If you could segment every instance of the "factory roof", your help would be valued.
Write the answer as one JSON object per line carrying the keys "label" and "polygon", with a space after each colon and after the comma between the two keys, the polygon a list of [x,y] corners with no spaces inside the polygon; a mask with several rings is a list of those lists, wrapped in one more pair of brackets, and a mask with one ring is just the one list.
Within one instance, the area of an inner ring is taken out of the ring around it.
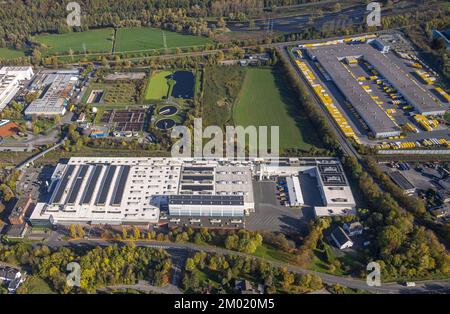
{"label": "factory roof", "polygon": [[[329,46],[318,48],[308,48],[309,54],[315,56],[320,63],[330,76],[335,84],[361,116],[375,135],[384,133],[388,134],[394,132],[399,132],[398,128],[395,124],[379,106],[375,102],[371,97],[358,83],[356,79],[351,75],[339,60],[349,56],[354,56],[361,57],[365,52],[361,48],[362,45],[337,45],[335,46]],[[374,53],[381,54],[369,45],[370,48],[369,52]]]}
{"label": "factory roof", "polygon": [[[338,58],[344,58],[350,56],[356,56],[361,57],[368,62],[387,80],[392,84],[415,109],[421,113],[429,113],[445,111],[441,104],[436,100],[416,82],[411,79],[410,75],[406,73],[387,56],[381,53],[369,44],[363,44],[353,45],[341,44],[343,45],[327,46],[309,49],[310,54],[315,55],[322,64],[330,73],[335,83],[342,87],[344,92],[350,94],[353,100],[357,102],[359,93],[355,93],[352,86],[357,87],[362,90],[354,79],[349,80],[344,79],[350,75],[342,66],[338,64]],[[373,113],[373,108],[366,108],[369,102],[366,103],[366,97],[361,97],[360,101],[364,103],[362,112],[366,114]],[[378,126],[383,127],[383,124],[379,126],[379,121],[375,121],[374,127]],[[389,126],[386,120],[385,129]],[[374,114],[378,117],[381,113]]]}

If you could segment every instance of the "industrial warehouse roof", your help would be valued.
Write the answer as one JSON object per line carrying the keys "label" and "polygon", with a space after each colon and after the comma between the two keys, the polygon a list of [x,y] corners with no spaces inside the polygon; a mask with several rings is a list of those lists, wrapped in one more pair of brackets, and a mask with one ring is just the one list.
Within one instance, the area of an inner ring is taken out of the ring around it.
{"label": "industrial warehouse roof", "polygon": [[[81,165],[75,173],[75,165],[69,165],[55,191],[52,198],[51,203],[56,204],[76,205],[77,201],[79,205],[87,205],[94,201],[96,206],[105,206],[109,194],[111,194],[110,203],[111,206],[120,206],[128,177],[130,172],[130,166],[102,165]],[[95,195],[93,194],[100,178],[101,182]],[[81,188],[84,182],[84,189]],[[87,174],[90,169],[90,175]],[[68,183],[71,179],[71,184]],[[113,181],[114,177],[117,179]],[[113,188],[112,192],[109,191]]]}
{"label": "industrial warehouse roof", "polygon": [[[159,217],[159,208],[162,198],[171,195],[188,195],[183,200],[186,205],[200,203],[207,205],[216,205],[216,209],[227,205],[246,206],[253,206],[253,190],[251,182],[252,178],[250,165],[214,161],[194,162],[188,159],[168,158],[124,158],[102,157],[78,157],[70,159],[67,163],[58,165],[52,176],[52,196],[47,203],[38,203],[30,220],[39,223],[45,223],[46,219],[52,223],[63,223],[80,222],[113,224],[139,222],[157,222]],[[201,195],[199,197],[188,199],[193,194]]]}
{"label": "industrial warehouse roof", "polygon": [[415,186],[402,174],[398,171],[394,171],[396,172],[390,172],[389,175],[394,182],[402,189],[405,191],[412,190],[416,189],[415,188]]}
{"label": "industrial warehouse roof", "polygon": [[[364,90],[340,62],[339,59],[349,56],[361,56],[365,53],[365,49],[361,49],[362,45],[338,45],[334,46],[329,46],[318,48],[312,48],[308,49],[310,55],[315,56],[320,63],[330,76],[335,84],[347,99],[358,112],[375,135],[395,132],[399,132],[398,128],[382,109],[378,106],[368,93]],[[370,46],[365,45],[374,51],[368,52],[381,54]]]}
{"label": "industrial warehouse roof", "polygon": [[351,56],[361,57],[373,66],[380,74],[385,79],[419,112],[426,114],[440,113],[445,111],[443,107],[427,92],[414,81],[410,77],[385,55],[381,53],[368,44],[349,45],[344,44],[340,45],[327,46],[308,48],[309,55],[315,56],[326,70],[341,91],[351,103],[367,123],[374,133],[383,133],[398,130],[395,125],[383,111],[359,85],[358,83],[344,67],[339,63],[339,59]]}
{"label": "industrial warehouse roof", "polygon": [[75,85],[78,79],[71,71],[60,71],[55,73],[43,75],[42,81],[37,80],[33,84],[45,89],[44,90],[40,97],[32,102],[26,109],[24,113],[29,116],[34,114],[39,115],[54,115],[63,114],[65,103],[70,96]]}

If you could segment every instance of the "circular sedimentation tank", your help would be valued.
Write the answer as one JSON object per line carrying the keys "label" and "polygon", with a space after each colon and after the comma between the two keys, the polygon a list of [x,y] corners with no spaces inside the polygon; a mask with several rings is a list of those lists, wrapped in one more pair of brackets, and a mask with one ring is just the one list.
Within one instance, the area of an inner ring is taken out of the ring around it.
{"label": "circular sedimentation tank", "polygon": [[163,118],[165,119],[161,119],[156,122],[155,125],[158,129],[163,130],[167,130],[173,128],[176,124],[176,123],[173,119],[169,119]]}
{"label": "circular sedimentation tank", "polygon": [[173,105],[165,105],[158,110],[158,114],[164,116],[171,116],[175,115],[178,111],[177,107]]}

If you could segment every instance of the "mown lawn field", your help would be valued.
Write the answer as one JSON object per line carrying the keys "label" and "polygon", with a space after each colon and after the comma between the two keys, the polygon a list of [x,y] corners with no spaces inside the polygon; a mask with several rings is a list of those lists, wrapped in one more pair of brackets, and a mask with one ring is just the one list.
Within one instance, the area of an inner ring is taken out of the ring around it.
{"label": "mown lawn field", "polygon": [[168,94],[169,90],[169,85],[166,77],[173,73],[169,71],[162,71],[153,73],[149,80],[146,88],[144,100],[161,100],[166,98]]}
{"label": "mown lawn field", "polygon": [[233,109],[233,120],[235,125],[241,125],[245,127],[252,125],[257,126],[279,126],[280,138],[280,150],[287,149],[301,149],[308,150],[313,146],[323,146],[314,129],[301,106],[296,99],[296,95],[288,86],[283,74],[278,69],[272,68],[249,68],[246,75],[238,98]]}
{"label": "mown lawn field", "polygon": [[125,28],[117,30],[117,37],[116,41],[115,52],[142,51],[165,48],[164,43],[164,32],[166,39],[166,47],[168,48],[200,46],[213,42],[211,40],[205,37],[187,35],[166,31],[160,29],[139,27],[141,28]]}
{"label": "mown lawn field", "polygon": [[23,57],[25,56],[25,52],[20,50],[16,50],[8,48],[0,48],[0,59],[12,59],[16,58]]}
{"label": "mown lawn field", "polygon": [[71,48],[75,54],[84,53],[84,45],[88,53],[97,53],[95,52],[106,53],[111,52],[113,43],[112,39],[113,37],[113,29],[109,28],[104,29],[92,30],[81,32],[74,32],[62,34],[38,35],[32,38],[46,46],[45,53],[50,54],[54,54],[67,53]]}

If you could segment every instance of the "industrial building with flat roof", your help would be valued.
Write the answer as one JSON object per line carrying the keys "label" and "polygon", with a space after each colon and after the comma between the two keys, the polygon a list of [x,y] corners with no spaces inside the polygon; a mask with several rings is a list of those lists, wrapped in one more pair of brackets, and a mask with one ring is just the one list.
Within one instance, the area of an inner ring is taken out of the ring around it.
{"label": "industrial building with flat roof", "polygon": [[4,109],[15,96],[20,89],[22,82],[26,80],[30,80],[34,75],[32,67],[2,67],[0,70],[0,112]]}
{"label": "industrial building with flat roof", "polygon": [[344,66],[340,61],[350,58],[360,59],[366,61],[378,71],[382,77],[388,81],[404,98],[408,103],[414,107],[417,112],[424,115],[441,115],[445,113],[445,108],[427,92],[423,89],[385,55],[369,44],[339,44],[333,45],[314,47],[310,47],[306,49],[307,55],[312,59],[317,61],[331,78],[334,83],[341,92],[356,110],[366,123],[376,138],[397,136],[401,133],[399,128],[375,102],[367,92],[359,85],[357,80],[352,75]]}
{"label": "industrial building with flat roof", "polygon": [[39,74],[31,84],[31,88],[42,91],[41,95],[28,106],[24,112],[26,116],[30,117],[34,115],[52,117],[50,116],[64,115],[67,109],[66,108],[78,81],[78,70],[70,70],[68,71],[44,72]]}
{"label": "industrial building with flat roof", "polygon": [[181,217],[209,217],[242,218],[255,210],[253,181],[258,178],[281,176],[291,177],[292,206],[303,206],[303,188],[298,178],[299,172],[305,172],[317,179],[322,205],[315,208],[316,216],[343,215],[354,213],[355,205],[351,191],[339,160],[332,158],[296,158],[279,160],[275,163],[265,159],[243,160],[214,159],[200,160],[189,158],[119,158],[73,157],[66,163],[58,163],[51,178],[50,190],[51,196],[48,202],[37,204],[30,218],[32,225],[65,224],[77,223],[118,225],[159,223],[160,210],[167,210],[171,220]]}
{"label": "industrial building with flat roof", "polygon": [[395,171],[387,173],[394,182],[396,184],[403,190],[405,194],[412,194],[414,193],[416,189],[414,185],[401,173],[398,171]]}
{"label": "industrial building with flat roof", "polygon": [[[316,217],[327,216],[349,215],[355,213],[356,205],[351,189],[342,167],[338,159],[332,158],[292,158],[283,160],[278,164],[270,164],[264,163],[260,164],[257,173],[261,178],[265,177],[284,176],[292,179],[292,191],[291,189],[290,180],[286,180],[292,206],[300,205],[305,205],[304,200],[304,185],[300,182],[299,177],[301,174],[305,174],[315,179],[317,186],[316,186],[320,194],[321,204],[314,205],[314,213]],[[296,196],[293,202],[292,196]]]}
{"label": "industrial building with flat roof", "polygon": [[244,163],[230,163],[223,161],[197,161],[188,159],[168,158],[71,158],[67,164],[58,164],[52,177],[52,195],[48,203],[38,203],[30,219],[33,224],[61,223],[124,224],[139,224],[158,223],[160,207],[168,207],[170,215],[197,216],[243,216],[245,210],[254,210],[251,169]]}

